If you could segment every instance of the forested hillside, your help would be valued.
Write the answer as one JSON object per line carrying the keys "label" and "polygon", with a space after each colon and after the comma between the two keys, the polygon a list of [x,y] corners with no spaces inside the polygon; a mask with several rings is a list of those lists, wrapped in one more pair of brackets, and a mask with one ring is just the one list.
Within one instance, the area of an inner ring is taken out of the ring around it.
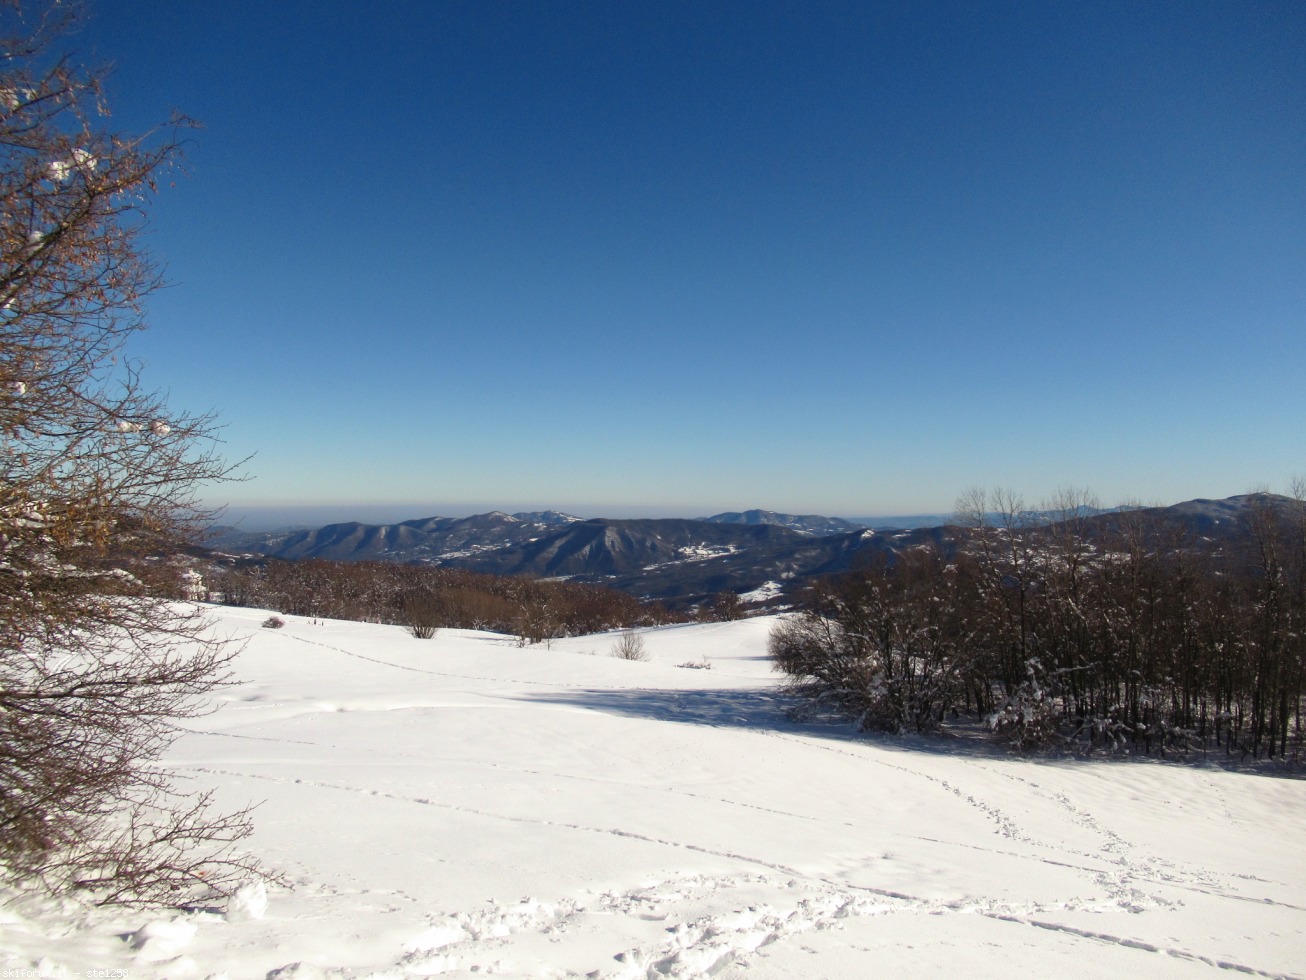
{"label": "forested hillside", "polygon": [[591,585],[486,575],[461,570],[378,562],[335,562],[316,559],[298,562],[272,560],[233,567],[218,574],[213,581],[215,596],[230,605],[273,609],[286,614],[408,626],[416,633],[429,635],[443,627],[485,630],[519,636],[524,644],[636,625],[649,625],[671,621],[668,613],[659,605],[642,603],[626,593]]}

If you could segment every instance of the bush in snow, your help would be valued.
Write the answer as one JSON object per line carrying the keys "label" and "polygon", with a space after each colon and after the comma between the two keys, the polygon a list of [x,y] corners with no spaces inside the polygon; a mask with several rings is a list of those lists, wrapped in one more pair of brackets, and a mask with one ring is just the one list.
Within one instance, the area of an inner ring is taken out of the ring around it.
{"label": "bush in snow", "polygon": [[631,661],[647,661],[649,657],[643,638],[632,631],[624,631],[614,645],[612,649],[612,656],[616,658]]}
{"label": "bush in snow", "polygon": [[777,669],[789,675],[789,690],[856,720],[860,728],[894,732],[935,730],[961,694],[960,667],[966,660],[957,647],[955,579],[935,553],[916,553],[891,565],[885,563],[813,590],[807,610],[782,620],[772,631],[768,647]]}
{"label": "bush in snow", "polygon": [[444,619],[444,608],[439,596],[433,593],[423,591],[410,593],[404,596],[402,603],[404,620],[411,634],[417,639],[433,639]]}
{"label": "bush in snow", "polygon": [[722,591],[713,596],[712,603],[712,615],[719,621],[734,621],[744,618],[745,614],[743,601],[738,594],[730,591]]}
{"label": "bush in snow", "polygon": [[986,719],[990,730],[1003,740],[1022,750],[1031,750],[1046,747],[1059,740],[1058,719],[1059,714],[1055,686],[1043,673],[1042,665],[1038,659],[1030,659],[1027,679],[1009,694],[1000,708]]}

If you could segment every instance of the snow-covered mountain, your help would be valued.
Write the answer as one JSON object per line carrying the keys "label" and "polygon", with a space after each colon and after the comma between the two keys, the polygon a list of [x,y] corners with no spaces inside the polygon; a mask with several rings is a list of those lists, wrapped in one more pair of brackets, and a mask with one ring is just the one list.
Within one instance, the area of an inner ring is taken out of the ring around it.
{"label": "snow-covered mountain", "polygon": [[762,590],[778,601],[784,591],[777,583],[799,586],[812,575],[847,570],[860,551],[909,546],[939,535],[937,528],[877,535],[865,528],[836,518],[788,515],[756,510],[701,519],[586,520],[552,511],[512,514],[495,512],[464,518],[432,517],[388,525],[337,523],[314,529],[246,534],[224,528],[210,535],[208,546],[224,553],[261,555],[282,559],[375,560],[443,565],[491,574],[560,577],[609,586],[676,607],[695,605],[722,591],[757,594]]}
{"label": "snow-covered mountain", "polygon": [[1137,977],[1204,980],[1222,972],[1267,977],[1301,976],[1306,917],[1305,781],[1222,769],[1217,763],[1040,760],[1012,756],[974,741],[857,736],[848,725],[794,721],[765,654],[770,619],[641,630],[649,662],[613,659],[613,635],[585,636],[522,649],[503,636],[451,629],[423,641],[396,627],[285,617],[284,629],[260,629],[267,611],[215,608],[215,630],[245,645],[216,714],[195,719],[164,761],[192,790],[214,789],[224,809],[261,801],[248,849],[288,882],[261,895],[253,884],[235,903],[203,899],[181,912],[78,908],[11,892],[0,896],[0,962],[14,975],[307,980],[451,976],[802,980],[821,977]]}
{"label": "snow-covered mountain", "polygon": [[384,525],[372,525],[355,522],[335,523],[318,528],[267,532],[244,532],[230,528],[215,529],[206,542],[211,548],[229,552],[262,554],[285,559],[318,558],[338,560],[441,561],[522,543],[581,519],[554,511],[507,514],[496,511],[464,518],[431,517]]}
{"label": "snow-covered mountain", "polygon": [[[585,520],[550,511],[509,515],[496,512],[460,519],[436,517],[390,525],[334,524],[318,529],[245,536],[215,535],[210,546],[226,551],[257,553],[284,559],[314,558],[431,563],[493,574],[562,577],[605,585],[676,607],[694,606],[720,591],[755,594],[768,588],[774,600],[816,576],[845,571],[880,555],[934,542],[951,549],[964,533],[947,525],[924,525],[908,530],[884,529],[874,531],[832,518],[785,515],[761,510],[722,514],[706,519]],[[1089,535],[1127,520],[1145,519],[1152,526],[1188,537],[1196,547],[1231,548],[1249,540],[1255,507],[1285,508],[1286,498],[1254,493],[1219,501],[1197,500],[1162,508],[1084,514],[1080,529]]]}

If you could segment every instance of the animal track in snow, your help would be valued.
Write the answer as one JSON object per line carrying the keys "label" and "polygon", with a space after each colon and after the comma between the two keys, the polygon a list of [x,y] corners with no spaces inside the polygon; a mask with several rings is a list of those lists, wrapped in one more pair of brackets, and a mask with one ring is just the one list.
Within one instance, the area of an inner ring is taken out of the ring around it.
{"label": "animal track in snow", "polygon": [[558,681],[542,681],[473,675],[431,670],[392,662],[351,651],[342,647],[295,635],[288,635],[288,639],[329,650],[346,656],[402,671],[463,680],[484,681],[514,685],[524,685],[555,688],[582,689],[583,685],[569,683]]}
{"label": "animal track in snow", "polygon": [[513,906],[492,902],[483,909],[435,917],[429,928],[409,942],[396,966],[407,974],[429,975],[457,970],[483,973],[514,972],[511,940],[523,933],[562,936],[589,917],[621,915],[649,923],[666,923],[661,938],[618,951],[607,965],[599,965],[585,975],[602,980],[651,980],[710,977],[731,963],[746,965],[759,950],[809,932],[841,928],[856,918],[886,915],[972,915],[1064,933],[1097,942],[1184,959],[1259,976],[1278,976],[1248,966],[1106,932],[1082,929],[1042,918],[1049,913],[1083,910],[1109,911],[1096,905],[1071,902],[1024,904],[977,898],[949,902],[892,895],[817,880],[744,872],[732,875],[687,874],[583,898],[547,904],[530,897]]}

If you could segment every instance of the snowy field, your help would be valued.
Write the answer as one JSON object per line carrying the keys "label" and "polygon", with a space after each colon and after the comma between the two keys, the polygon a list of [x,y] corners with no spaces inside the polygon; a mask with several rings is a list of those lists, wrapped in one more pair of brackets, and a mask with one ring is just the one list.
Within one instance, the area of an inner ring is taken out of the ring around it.
{"label": "snowy field", "polygon": [[647,630],[648,663],[612,659],[613,636],[582,637],[522,650],[500,636],[451,630],[423,642],[397,628],[286,617],[284,630],[261,629],[266,611],[215,609],[216,628],[248,642],[222,706],[177,743],[167,761],[196,788],[215,786],[225,807],[262,800],[250,848],[294,886],[269,889],[265,909],[255,888],[234,906],[173,915],[118,910],[89,912],[11,898],[0,910],[0,975],[262,978],[461,976],[575,977],[1111,977],[1306,976],[1306,782],[1161,763],[1032,762],[964,743],[853,737],[846,727],[790,723],[765,654],[770,619]]}

